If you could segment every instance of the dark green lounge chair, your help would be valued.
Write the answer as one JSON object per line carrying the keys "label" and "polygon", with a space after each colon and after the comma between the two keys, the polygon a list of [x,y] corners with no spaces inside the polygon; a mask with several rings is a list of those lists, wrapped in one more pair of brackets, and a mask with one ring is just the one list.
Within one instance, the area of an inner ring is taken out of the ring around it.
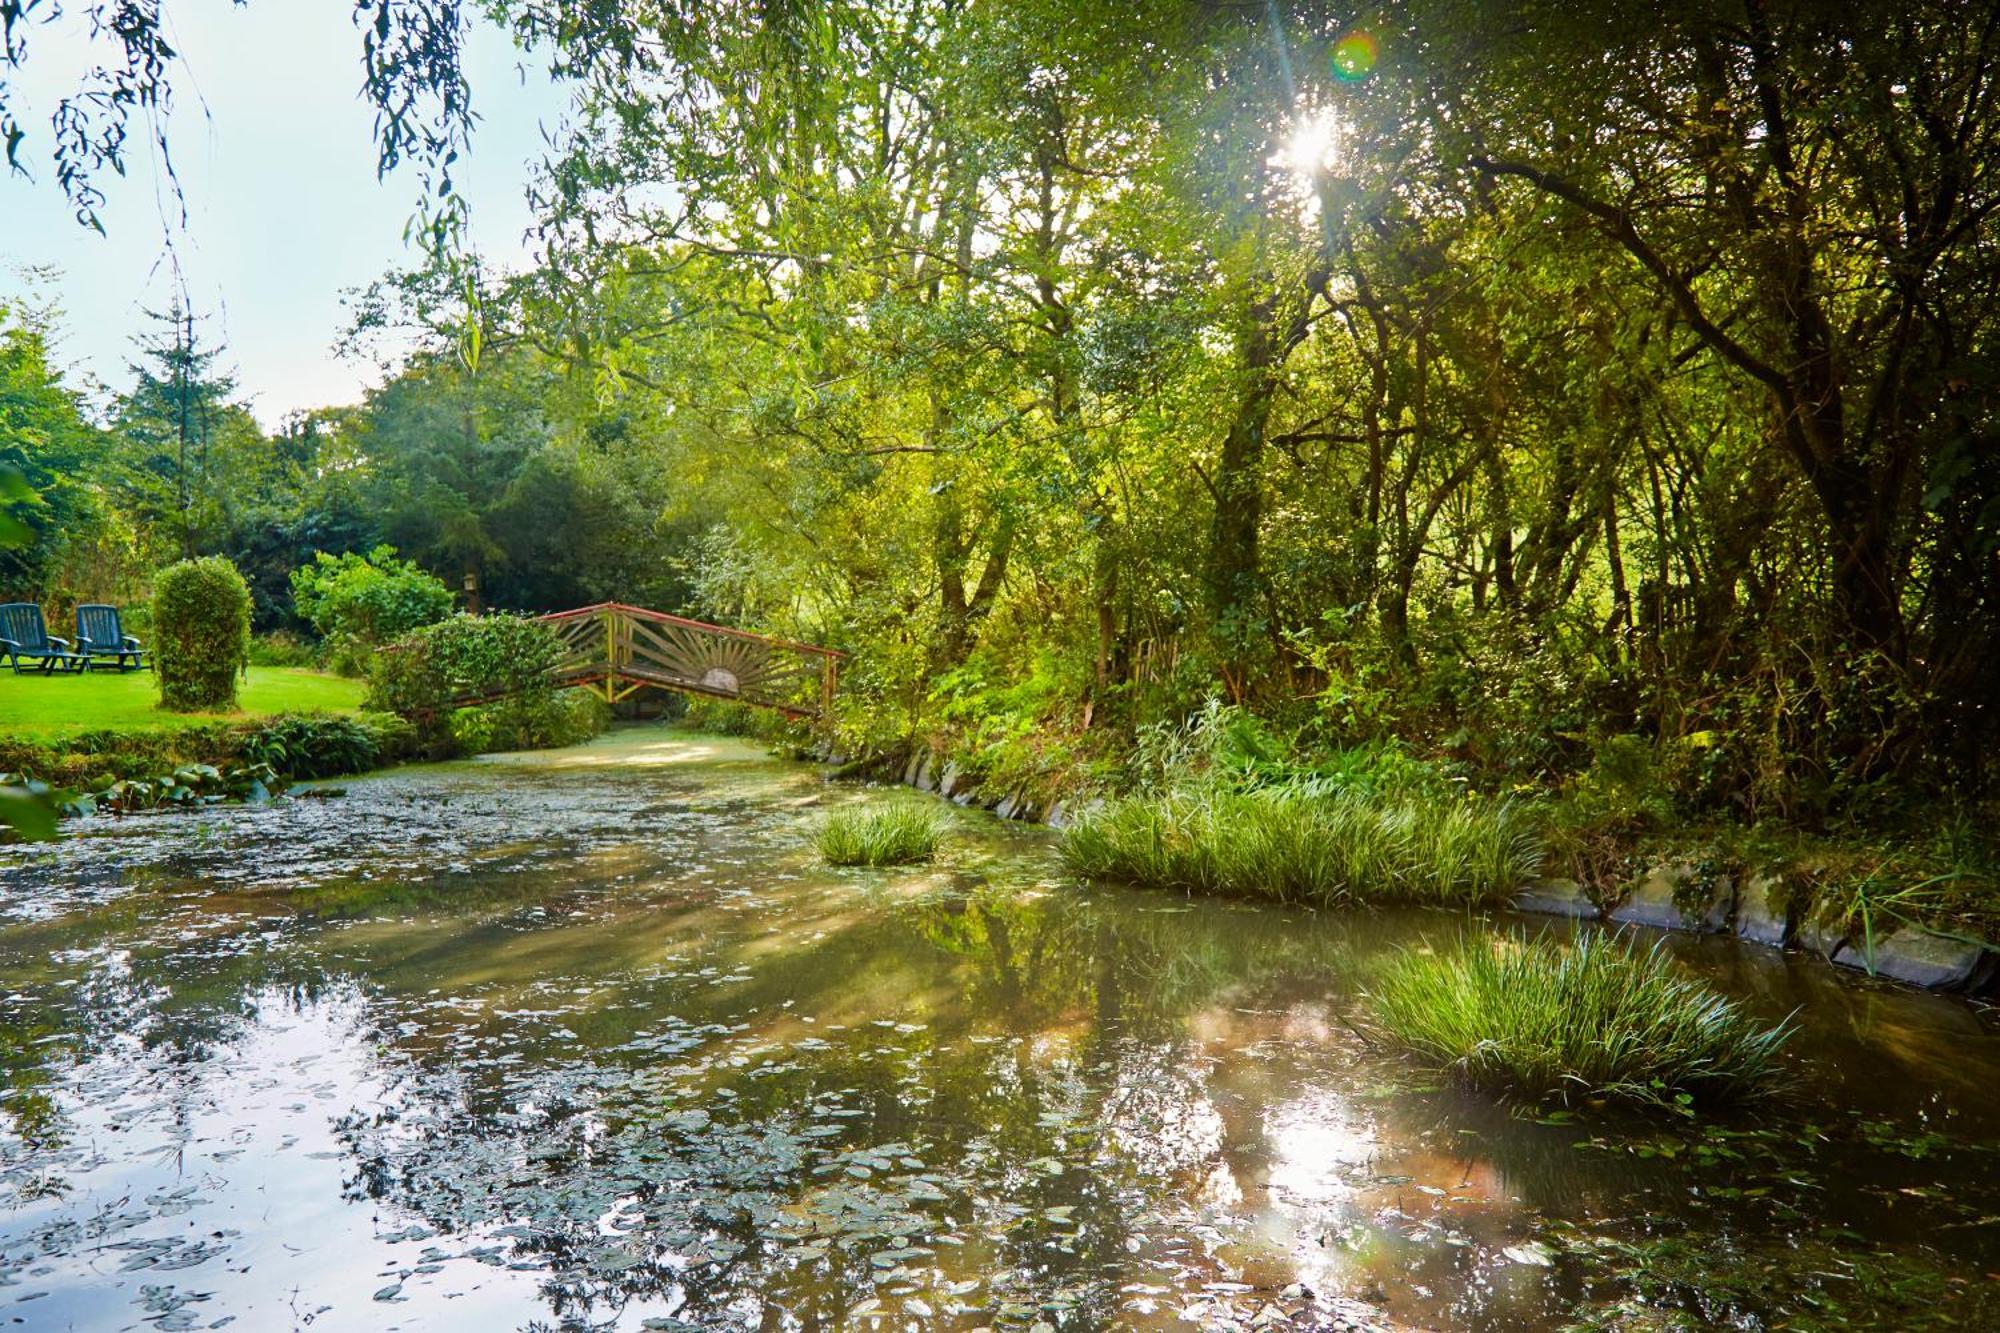
{"label": "dark green lounge chair", "polygon": [[124,671],[141,669],[144,665],[144,651],[139,640],[123,633],[119,610],[113,606],[97,604],[81,604],[76,609],[77,650],[84,657],[87,669],[103,668]]}
{"label": "dark green lounge chair", "polygon": [[23,672],[25,666],[47,674],[58,670],[67,671],[81,668],[84,658],[73,650],[69,641],[48,634],[42,610],[34,603],[0,603],[0,652],[17,675]]}

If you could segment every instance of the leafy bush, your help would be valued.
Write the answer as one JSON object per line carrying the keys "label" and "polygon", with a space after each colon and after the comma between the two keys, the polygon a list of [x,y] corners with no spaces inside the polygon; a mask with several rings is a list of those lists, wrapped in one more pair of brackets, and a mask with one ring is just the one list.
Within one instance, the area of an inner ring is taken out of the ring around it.
{"label": "leafy bush", "polygon": [[359,674],[372,650],[422,626],[439,622],[452,614],[456,603],[451,590],[440,580],[409,561],[397,559],[394,548],[383,544],[364,554],[350,552],[335,556],[318,551],[312,564],[300,567],[290,575],[296,610],[326,642],[329,665],[345,674]]}
{"label": "leafy bush", "polygon": [[585,689],[567,689],[545,693],[537,693],[454,711],[447,722],[454,750],[468,754],[551,748],[583,743],[606,730],[611,718],[610,707],[601,696]]}
{"label": "leafy bush", "polygon": [[243,743],[242,756],[247,762],[265,765],[286,778],[307,779],[364,772],[377,766],[382,752],[376,731],[367,724],[346,718],[287,717],[277,720],[250,734]]}
{"label": "leafy bush", "polygon": [[[418,757],[424,751],[413,725],[392,715],[378,713],[356,718],[292,717],[260,723],[218,723],[134,732],[101,731],[78,734],[53,742],[0,737],[0,772],[32,774],[72,797],[102,793],[120,781],[139,781],[167,790],[163,777],[183,769],[217,769],[226,779],[234,772],[268,767],[280,781],[358,771]],[[80,804],[65,813],[86,812]],[[109,803],[92,800],[90,809]]]}
{"label": "leafy bush", "polygon": [[782,714],[723,700],[696,697],[687,699],[679,720],[690,729],[713,735],[774,740],[783,734],[787,721]]}
{"label": "leafy bush", "polygon": [[1176,789],[1159,796],[1113,802],[1088,811],[1066,830],[1061,848],[1068,866],[1084,876],[1121,878],[1165,887],[1319,904],[1347,901],[1419,901],[1473,904],[1501,901],[1540,868],[1541,845],[1513,805],[1460,798],[1384,801],[1348,791],[1330,795],[1284,787],[1243,792],[1208,784]]}
{"label": "leafy bush", "polygon": [[1446,796],[1455,789],[1447,766],[1417,758],[1395,740],[1373,740],[1330,749],[1305,749],[1280,733],[1265,719],[1211,697],[1182,723],[1155,722],[1138,728],[1129,773],[1143,791],[1171,790],[1199,782],[1246,788],[1282,786],[1325,793],[1349,792],[1379,796],[1408,795]]}
{"label": "leafy bush", "polygon": [[1552,864],[1560,872],[1583,882],[1614,883],[1629,873],[1629,860],[1642,837],[1675,824],[1677,813],[1652,742],[1642,737],[1620,734],[1604,738],[1595,745],[1590,767],[1565,783],[1557,794],[1538,804]]}
{"label": "leafy bush", "polygon": [[362,714],[358,720],[368,728],[377,745],[377,767],[384,767],[420,758],[425,750],[424,737],[411,722],[392,713],[376,711]]}
{"label": "leafy bush", "polygon": [[242,576],[229,561],[220,557],[204,557],[171,565],[157,575],[152,605],[154,662],[163,706],[176,712],[234,708],[237,671],[247,662],[251,597]]}
{"label": "leafy bush", "polygon": [[1791,1031],[1789,1022],[1766,1028],[1699,981],[1681,974],[1661,943],[1634,953],[1615,937],[1592,932],[1565,944],[1545,937],[1471,938],[1437,954],[1407,953],[1392,963],[1369,993],[1376,1029],[1474,1086],[1540,1101],[1590,1096],[1664,1105],[1738,1100],[1771,1091],[1784,1081],[1778,1055]]}
{"label": "leafy bush", "polygon": [[369,706],[392,712],[432,732],[443,728],[450,709],[484,698],[539,696],[545,700],[553,691],[549,676],[562,652],[556,634],[543,623],[511,615],[476,617],[461,615],[410,631],[374,657],[371,664]]}
{"label": "leafy bush", "polygon": [[943,829],[934,812],[909,803],[899,803],[880,810],[840,810],[826,817],[816,830],[815,841],[820,853],[831,864],[839,866],[885,866],[928,862],[934,857]]}

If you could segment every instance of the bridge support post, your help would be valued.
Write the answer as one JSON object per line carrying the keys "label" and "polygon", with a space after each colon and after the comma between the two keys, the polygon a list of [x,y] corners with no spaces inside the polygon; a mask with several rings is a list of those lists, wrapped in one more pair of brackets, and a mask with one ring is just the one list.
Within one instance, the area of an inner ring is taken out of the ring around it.
{"label": "bridge support post", "polygon": [[619,625],[619,618],[616,609],[607,608],[604,615],[605,671],[603,683],[604,695],[607,705],[615,704],[617,697],[617,675],[618,659],[617,644]]}

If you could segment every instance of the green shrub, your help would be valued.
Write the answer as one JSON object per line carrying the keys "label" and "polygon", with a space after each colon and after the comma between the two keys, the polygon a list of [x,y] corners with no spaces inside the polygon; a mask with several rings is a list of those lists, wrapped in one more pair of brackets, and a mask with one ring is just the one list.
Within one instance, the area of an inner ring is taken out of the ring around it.
{"label": "green shrub", "polygon": [[553,748],[582,743],[603,732],[612,720],[610,707],[599,694],[583,689],[568,689],[545,693],[538,692],[489,704],[455,710],[449,717],[448,727],[454,751],[469,754]]}
{"label": "green shrub", "polygon": [[1084,876],[1118,878],[1165,887],[1321,905],[1349,901],[1417,901],[1471,904],[1501,901],[1539,870],[1540,843],[1513,806],[1458,797],[1427,800],[1385,801],[1350,792],[1327,794],[1283,788],[1242,791],[1207,785],[1174,789],[1159,796],[1117,801],[1086,811],[1065,833],[1061,850],[1069,867]]}
{"label": "green shrub", "polygon": [[1663,1105],[1737,1100],[1770,1092],[1784,1082],[1778,1054],[1790,1034],[1790,1023],[1762,1027],[1732,1002],[1681,972],[1661,944],[1636,953],[1615,937],[1589,932],[1566,944],[1546,937],[1472,937],[1434,954],[1407,952],[1390,965],[1368,994],[1375,1029],[1471,1085],[1536,1101],[1597,1097]]}
{"label": "green shrub", "polygon": [[712,735],[745,738],[776,745],[798,738],[802,724],[776,711],[712,698],[673,696],[686,699],[681,705],[669,704],[667,716],[673,719],[677,710],[679,723],[689,729]]}
{"label": "green shrub", "polygon": [[815,840],[820,853],[830,864],[842,866],[883,866],[922,863],[933,859],[943,830],[934,812],[909,803],[899,803],[882,809],[838,811],[826,817],[816,829]]}
{"label": "green shrub", "polygon": [[441,729],[451,708],[489,697],[551,695],[550,674],[562,654],[559,640],[546,624],[512,615],[470,616],[461,615],[410,631],[374,657],[370,667],[369,706],[397,714],[427,731]]}
{"label": "green shrub", "polygon": [[247,585],[233,564],[221,557],[206,557],[172,564],[157,575],[152,603],[154,662],[163,706],[174,711],[220,710],[234,708],[237,672],[247,661],[251,600]]}
{"label": "green shrub", "polygon": [[0,772],[28,773],[57,787],[82,792],[98,791],[121,779],[149,779],[189,766],[210,766],[227,774],[234,769],[268,767],[281,779],[329,776],[387,765],[419,756],[423,749],[411,724],[392,715],[376,713],[357,718],[292,717],[254,724],[242,722],[194,725],[159,731],[96,731],[49,741],[0,737]]}
{"label": "green shrub", "polygon": [[374,649],[422,626],[439,622],[451,615],[457,602],[447,585],[412,562],[398,559],[393,547],[381,545],[366,554],[346,553],[336,556],[318,551],[312,564],[300,567],[291,574],[294,603],[299,613],[324,640],[328,665],[344,674],[360,674]]}
{"label": "green shrub", "polygon": [[378,766],[384,767],[421,758],[425,749],[424,737],[411,722],[392,713],[376,711],[360,715],[358,720],[368,727],[376,743]]}
{"label": "green shrub", "polygon": [[382,750],[374,727],[349,718],[286,717],[265,725],[244,738],[241,754],[248,763],[265,765],[284,778],[309,779],[365,772],[379,765]]}
{"label": "green shrub", "polygon": [[103,778],[81,792],[64,792],[59,806],[65,815],[84,816],[103,811],[127,814],[166,807],[212,804],[228,801],[262,803],[283,792],[287,781],[266,764],[250,763],[219,767],[207,764],[189,764],[151,778]]}

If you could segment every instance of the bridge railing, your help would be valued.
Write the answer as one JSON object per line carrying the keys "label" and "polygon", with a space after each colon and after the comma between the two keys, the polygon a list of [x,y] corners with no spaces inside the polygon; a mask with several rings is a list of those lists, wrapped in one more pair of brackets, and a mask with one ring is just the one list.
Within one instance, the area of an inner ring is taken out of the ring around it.
{"label": "bridge railing", "polygon": [[539,617],[554,628],[565,648],[556,673],[563,684],[598,687],[611,703],[649,686],[776,709],[790,716],[823,719],[829,716],[843,652],[706,623],[619,603],[609,602]]}

